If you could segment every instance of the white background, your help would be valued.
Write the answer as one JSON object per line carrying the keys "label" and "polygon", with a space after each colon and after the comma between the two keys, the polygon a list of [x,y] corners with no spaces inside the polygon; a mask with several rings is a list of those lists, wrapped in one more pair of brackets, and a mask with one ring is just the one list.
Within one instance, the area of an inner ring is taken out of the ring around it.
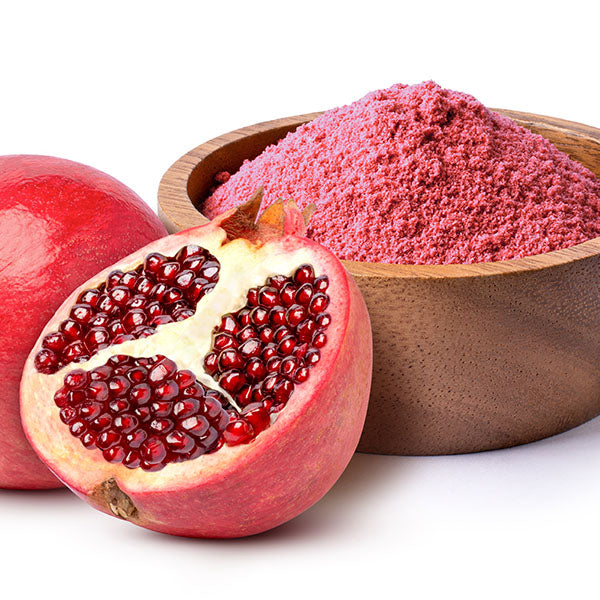
{"label": "white background", "polygon": [[[165,169],[184,152],[215,135],[262,120],[325,109],[355,100],[369,91],[399,82],[413,83],[432,78],[445,86],[472,93],[487,105],[548,114],[600,127],[598,13],[597,2],[410,2],[284,2],[121,2],[3,2],[0,6],[0,153],[37,153],[57,155],[90,164],[123,180],[155,207],[158,182]],[[415,458],[356,455],[340,481],[322,501],[294,521],[264,535],[237,541],[185,540],[148,532],[94,511],[66,490],[36,493],[0,491],[0,597],[91,598],[121,597],[258,598],[384,597],[421,598],[597,598],[600,533],[600,420],[596,420],[566,434],[524,447],[469,456]]]}

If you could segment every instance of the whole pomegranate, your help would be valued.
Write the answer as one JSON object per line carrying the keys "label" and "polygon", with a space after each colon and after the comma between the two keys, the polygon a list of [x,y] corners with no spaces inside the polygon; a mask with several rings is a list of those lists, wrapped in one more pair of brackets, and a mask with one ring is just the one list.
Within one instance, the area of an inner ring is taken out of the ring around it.
{"label": "whole pomegranate", "polygon": [[21,386],[21,414],[26,435],[44,462],[76,493],[98,509],[150,529],[183,536],[236,537],[258,533],[291,519],[317,501],[337,480],[353,454],[362,431],[370,389],[372,362],[371,328],[365,304],[353,280],[330,251],[304,237],[305,221],[292,202],[274,204],[254,223],[261,200],[260,196],[206,225],[158,240],[96,275],[68,297],[44,329],[26,363]]}
{"label": "whole pomegranate", "polygon": [[61,487],[60,483],[34,454],[23,433],[19,417],[19,383],[25,360],[44,325],[56,310],[66,295],[100,269],[153,240],[167,234],[164,227],[146,204],[131,190],[111,177],[95,169],[70,161],[51,157],[15,155],[0,157],[0,293],[2,297],[2,316],[0,320],[0,377],[3,387],[0,409],[3,431],[0,440],[0,488],[46,488]]}

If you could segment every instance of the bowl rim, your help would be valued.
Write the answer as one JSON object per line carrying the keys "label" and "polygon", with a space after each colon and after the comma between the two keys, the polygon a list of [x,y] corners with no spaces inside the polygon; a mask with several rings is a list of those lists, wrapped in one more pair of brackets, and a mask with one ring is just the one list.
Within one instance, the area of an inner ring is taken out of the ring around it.
{"label": "bowl rim", "polygon": [[[520,258],[489,262],[421,265],[390,263],[377,263],[341,260],[352,274],[366,277],[450,279],[498,276],[533,272],[561,266],[600,255],[600,236],[570,247]],[[194,205],[188,193],[190,175],[207,156],[245,137],[259,134],[270,129],[298,126],[321,115],[325,111],[321,111],[260,122],[234,130],[211,139],[185,153],[167,169],[160,181],[158,192],[159,217],[178,228],[185,228],[204,224],[209,221]],[[524,126],[542,123],[549,128],[559,130],[597,144],[600,152],[600,129],[576,122],[553,117],[504,109],[489,108],[493,111],[516,120],[519,125]],[[177,207],[184,214],[193,208],[198,217],[193,224],[180,225],[171,213],[165,210],[166,202]]]}

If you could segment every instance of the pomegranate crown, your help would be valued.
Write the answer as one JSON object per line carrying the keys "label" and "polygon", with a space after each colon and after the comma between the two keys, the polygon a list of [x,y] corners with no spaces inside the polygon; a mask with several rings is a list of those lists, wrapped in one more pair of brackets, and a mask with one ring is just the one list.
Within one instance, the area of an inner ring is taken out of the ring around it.
{"label": "pomegranate crown", "polygon": [[306,232],[306,227],[316,208],[314,204],[310,204],[301,212],[294,199],[279,199],[259,215],[264,193],[264,188],[260,187],[249,200],[225,215],[219,226],[226,231],[229,240],[243,238],[258,244],[262,244],[269,240],[277,239],[286,235],[304,236]]}

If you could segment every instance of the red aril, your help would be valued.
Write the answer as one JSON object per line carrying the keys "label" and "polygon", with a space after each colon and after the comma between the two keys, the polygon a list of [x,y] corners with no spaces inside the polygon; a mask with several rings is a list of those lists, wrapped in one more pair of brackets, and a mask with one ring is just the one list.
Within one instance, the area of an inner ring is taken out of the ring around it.
{"label": "red aril", "polygon": [[[326,249],[303,237],[305,221],[292,202],[275,204],[254,223],[260,202],[259,194],[242,208],[225,214],[209,224],[158,240],[97,275],[71,295],[46,326],[26,363],[21,388],[22,419],[27,436],[42,459],[59,478],[96,508],[150,529],[183,536],[234,537],[259,533],[291,519],[317,501],[336,481],[352,456],[361,434],[370,389],[372,354],[370,323],[362,295],[339,261]],[[100,328],[105,334],[83,359],[67,349],[82,343]],[[56,344],[62,332],[67,345]]]}
{"label": "red aril", "polygon": [[[3,385],[0,415],[3,425],[0,440],[0,488],[60,488],[60,483],[35,455],[23,433],[19,417],[19,384],[25,360],[43,327],[59,306],[64,297],[100,269],[167,233],[148,206],[131,190],[111,177],[90,167],[62,159],[40,156],[1,156],[0,162],[0,290],[2,297],[2,316],[0,320],[0,379]],[[55,368],[58,355],[68,356],[71,361],[82,360],[89,354],[88,347],[97,348],[106,344],[105,325],[91,326],[88,307],[95,304],[97,297],[91,293],[79,307],[73,307],[74,318],[48,339],[37,361],[49,368]],[[76,343],[72,342],[81,330],[82,323],[86,324],[87,337],[79,337]]]}

